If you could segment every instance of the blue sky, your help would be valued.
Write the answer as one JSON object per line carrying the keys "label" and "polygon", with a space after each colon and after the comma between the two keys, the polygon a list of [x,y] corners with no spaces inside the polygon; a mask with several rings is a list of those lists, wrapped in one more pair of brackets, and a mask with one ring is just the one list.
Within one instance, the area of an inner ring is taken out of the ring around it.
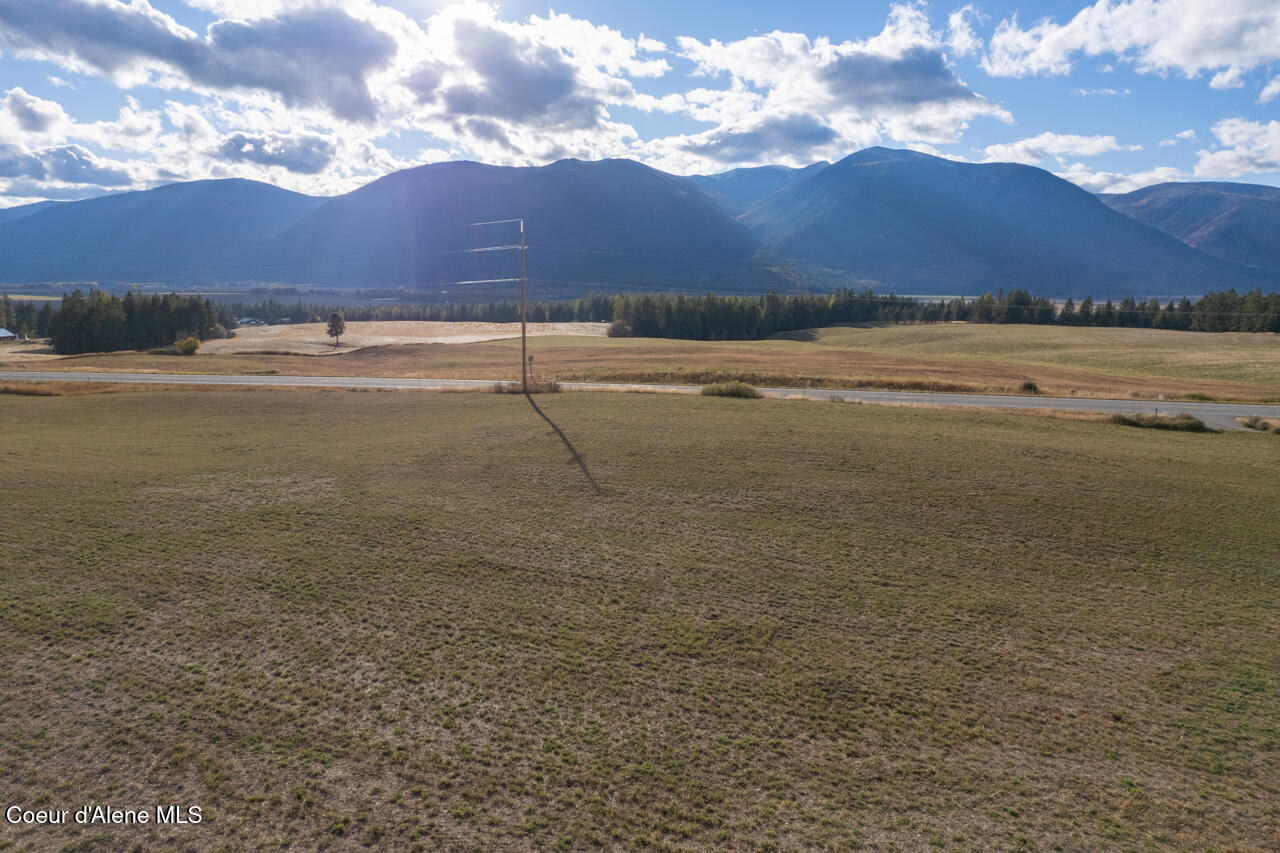
{"label": "blue sky", "polygon": [[395,169],[451,158],[521,166],[568,158],[628,157],[685,175],[773,163],[798,166],[880,144],[976,162],[1015,161],[1041,166],[1094,191],[1124,191],[1166,180],[1233,180],[1280,185],[1280,3],[1255,0],[1116,0],[1094,3],[673,2],[609,3],[592,0],[447,3],[411,0],[0,0],[0,206],[142,188],[179,180],[243,176],[318,195],[343,192]]}

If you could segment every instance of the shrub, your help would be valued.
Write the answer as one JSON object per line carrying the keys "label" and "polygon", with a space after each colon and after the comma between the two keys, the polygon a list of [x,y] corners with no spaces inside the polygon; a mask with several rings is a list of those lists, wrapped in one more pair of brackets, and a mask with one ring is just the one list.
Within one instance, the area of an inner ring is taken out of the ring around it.
{"label": "shrub", "polygon": [[607,337],[631,337],[631,327],[621,322],[612,322],[607,329]]}
{"label": "shrub", "polygon": [[1021,392],[1031,394],[1039,394],[1040,390],[1036,382],[1030,380],[1026,380],[1021,384],[1020,389]]}
{"label": "shrub", "polygon": [[188,336],[175,342],[174,346],[178,353],[184,355],[194,355],[200,347],[201,343],[199,339],[194,337]]}
{"label": "shrub", "polygon": [[716,396],[733,397],[749,399],[758,399],[763,397],[759,390],[744,382],[735,381],[731,382],[712,384],[703,386],[701,392],[703,396]]}
{"label": "shrub", "polygon": [[1182,414],[1174,416],[1147,414],[1136,414],[1132,415],[1116,414],[1111,417],[1112,423],[1134,427],[1195,432],[1213,432],[1203,422],[1193,416]]}
{"label": "shrub", "polygon": [[1248,428],[1261,431],[1280,434],[1280,420],[1268,420],[1256,415],[1252,415],[1244,417],[1236,418],[1237,422]]}

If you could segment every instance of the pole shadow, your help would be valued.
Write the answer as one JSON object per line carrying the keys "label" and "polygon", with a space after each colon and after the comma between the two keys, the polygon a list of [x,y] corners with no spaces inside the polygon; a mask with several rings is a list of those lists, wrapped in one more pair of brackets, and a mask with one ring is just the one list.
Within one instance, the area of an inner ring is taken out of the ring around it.
{"label": "pole shadow", "polygon": [[563,443],[588,482],[595,494],[599,495],[603,493],[582,456],[572,444],[557,424],[548,417],[540,408],[529,393],[525,391],[524,396],[533,409],[553,430]]}

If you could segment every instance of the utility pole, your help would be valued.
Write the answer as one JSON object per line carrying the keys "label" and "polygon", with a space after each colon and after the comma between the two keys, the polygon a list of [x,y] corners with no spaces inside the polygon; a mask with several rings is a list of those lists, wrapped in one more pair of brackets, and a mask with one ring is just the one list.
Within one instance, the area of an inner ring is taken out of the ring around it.
{"label": "utility pole", "polygon": [[521,304],[521,355],[522,377],[522,391],[527,394],[529,389],[528,384],[527,338],[526,321],[525,254],[526,250],[524,220],[520,218],[519,222],[520,232],[520,248],[521,270],[520,284]]}
{"label": "utility pole", "polygon": [[527,394],[529,390],[528,379],[526,289],[526,272],[525,255],[526,251],[525,232],[525,219],[519,218],[471,223],[472,226],[518,223],[520,231],[520,242],[516,245],[508,245],[485,247],[465,251],[474,252],[483,252],[519,249],[520,253],[520,280],[521,348],[521,391]]}

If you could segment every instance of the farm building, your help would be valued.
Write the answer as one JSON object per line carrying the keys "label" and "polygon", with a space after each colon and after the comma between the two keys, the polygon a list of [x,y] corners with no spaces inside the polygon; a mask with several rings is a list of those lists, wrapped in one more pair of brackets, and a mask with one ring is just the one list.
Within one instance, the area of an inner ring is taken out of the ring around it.
{"label": "farm building", "polygon": [[16,341],[17,337],[14,333],[4,328],[0,328],[0,342]]}

